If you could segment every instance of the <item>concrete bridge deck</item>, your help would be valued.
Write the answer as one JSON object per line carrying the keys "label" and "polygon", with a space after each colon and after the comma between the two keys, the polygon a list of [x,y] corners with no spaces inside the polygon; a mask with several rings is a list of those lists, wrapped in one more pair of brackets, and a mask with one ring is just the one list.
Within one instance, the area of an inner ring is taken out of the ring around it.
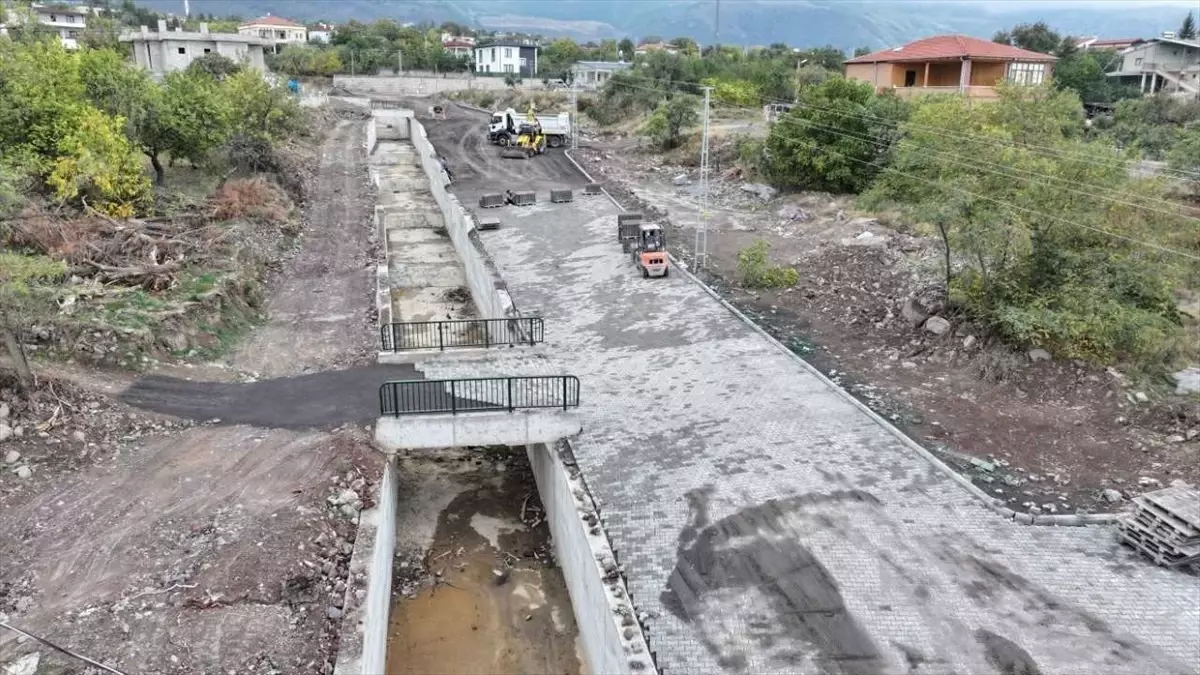
{"label": "concrete bridge deck", "polygon": [[[582,433],[574,449],[629,581],[630,592],[649,629],[651,649],[664,673],[1192,673],[1200,662],[1200,582],[1196,577],[1151,566],[1118,545],[1111,527],[1066,528],[1022,525],[1003,519],[765,337],[742,322],[683,274],[644,281],[614,242],[615,207],[602,197],[552,205],[504,210],[505,227],[482,235],[521,311],[547,317],[547,359],[516,351],[498,352],[489,361],[429,363],[426,378],[551,374],[567,363],[582,382]],[[460,194],[464,203],[474,203],[477,193]]]}

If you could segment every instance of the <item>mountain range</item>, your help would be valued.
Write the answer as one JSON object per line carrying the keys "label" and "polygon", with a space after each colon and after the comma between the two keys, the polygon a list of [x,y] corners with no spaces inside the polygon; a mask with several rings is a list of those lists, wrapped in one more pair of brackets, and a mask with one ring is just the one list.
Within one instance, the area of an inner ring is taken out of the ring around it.
{"label": "mountain range", "polygon": [[[1044,21],[1063,34],[1111,37],[1152,37],[1177,28],[1193,2],[1022,2],[942,0],[680,0],[341,0],[337,3],[314,0],[190,0],[190,11],[249,18],[270,13],[300,21],[331,21],[391,19],[403,22],[452,21],[478,28],[571,37],[582,41],[654,35],[665,37],[690,36],[702,44],[716,42],[751,46],[781,42],[800,47],[831,45],[846,49],[862,46],[881,49],[933,34],[958,33],[989,38],[997,31],[1021,23]],[[138,3],[161,12],[183,13],[183,0],[143,0]]]}

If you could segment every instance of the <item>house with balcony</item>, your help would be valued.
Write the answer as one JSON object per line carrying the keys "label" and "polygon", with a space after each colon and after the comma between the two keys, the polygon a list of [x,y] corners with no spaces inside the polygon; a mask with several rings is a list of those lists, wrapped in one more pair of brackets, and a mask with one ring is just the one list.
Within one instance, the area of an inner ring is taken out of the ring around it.
{"label": "house with balcony", "polygon": [[517,39],[494,39],[483,43],[478,43],[474,48],[474,72],[482,74],[517,74],[524,78],[532,78],[538,74],[538,47],[536,41]]}
{"label": "house with balcony", "polygon": [[308,42],[308,30],[306,26],[282,17],[267,15],[239,25],[238,34],[249,37],[256,37],[264,41],[267,47],[276,53],[289,44],[303,45]]}
{"label": "house with balcony", "polygon": [[[78,41],[86,28],[88,18],[93,15],[93,10],[83,6],[45,5],[35,3],[28,7],[34,20],[56,34],[64,47],[68,49],[76,49],[79,45]],[[0,23],[0,35],[7,34],[9,26],[17,26],[27,19],[22,14],[7,12],[6,23]]]}
{"label": "house with balcony", "polygon": [[1081,38],[1076,39],[1075,45],[1077,49],[1084,50],[1111,51],[1119,51],[1143,42],[1142,38],[1100,38],[1097,36]]}
{"label": "house with balcony", "polygon": [[615,73],[629,69],[632,64],[624,61],[611,62],[607,61],[578,61],[572,65],[572,83],[581,89],[592,90],[602,87],[611,77]]}
{"label": "house with balcony", "polygon": [[1107,75],[1126,84],[1137,86],[1143,94],[1150,95],[1162,92],[1176,97],[1193,98],[1200,96],[1200,41],[1179,39],[1171,37],[1150,38],[1133,45],[1120,52],[1121,62],[1119,68]]}
{"label": "house with balcony", "polygon": [[443,50],[457,58],[469,58],[475,47],[474,42],[469,42],[456,40],[442,41]]}
{"label": "house with balcony", "polygon": [[1050,80],[1056,57],[963,35],[946,35],[922,39],[900,46],[846,60],[846,78],[870,83],[880,92],[890,90],[905,98],[926,94],[955,93],[974,99],[988,100],[998,98],[996,83],[1006,80],[1020,84],[1037,85]]}

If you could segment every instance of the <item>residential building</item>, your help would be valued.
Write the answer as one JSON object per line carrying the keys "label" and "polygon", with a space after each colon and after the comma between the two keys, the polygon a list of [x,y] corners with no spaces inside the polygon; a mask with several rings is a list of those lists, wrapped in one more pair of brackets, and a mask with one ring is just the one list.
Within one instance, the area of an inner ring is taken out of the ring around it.
{"label": "residential building", "polygon": [[538,48],[535,42],[524,40],[501,40],[488,41],[486,44],[477,44],[474,49],[474,67],[476,73],[511,73],[518,74],[523,78],[536,76]]}
{"label": "residential building", "polygon": [[168,30],[165,20],[158,20],[157,31],[152,32],[145,26],[140,27],[140,31],[123,35],[120,42],[131,44],[133,57],[136,63],[157,76],[173,71],[185,69],[195,59],[211,53],[219,54],[260,71],[265,71],[264,49],[265,41],[260,37],[237,34],[210,33],[206,23],[201,23],[199,32]]}
{"label": "residential building", "polygon": [[476,43],[476,38],[472,36],[455,35],[444,31],[441,35],[441,41],[444,45],[452,42],[468,44],[473,47]]}
{"label": "residential building", "polygon": [[974,99],[996,99],[998,95],[994,85],[1005,79],[1021,84],[1036,85],[1049,80],[1056,57],[962,35],[946,35],[921,39],[901,46],[846,60],[846,78],[871,83],[880,92],[890,89],[903,97],[934,93],[959,93]]}
{"label": "residential building", "polygon": [[643,56],[650,53],[658,52],[662,52],[670,54],[676,54],[680,51],[676,46],[669,43],[657,42],[653,43],[647,43],[637,46],[634,53],[637,56]]}
{"label": "residential building", "polygon": [[1108,75],[1126,84],[1137,85],[1144,94],[1164,92],[1177,96],[1190,98],[1200,95],[1200,41],[1164,37],[1147,40],[1127,48],[1120,53],[1121,67]]}
{"label": "residential building", "polygon": [[1117,51],[1125,49],[1143,41],[1141,38],[1130,38],[1100,39],[1099,37],[1093,36],[1094,37],[1080,38],[1076,40],[1076,48],[1083,50],[1102,50]]}
{"label": "residential building", "polygon": [[475,47],[473,42],[452,40],[448,41],[443,41],[442,45],[444,50],[456,57],[470,57]]}
{"label": "residential building", "polygon": [[336,25],[327,23],[315,23],[308,27],[308,41],[327,44],[331,42],[334,30],[336,29]]}
{"label": "residential building", "polygon": [[[86,28],[88,17],[93,16],[93,11],[87,7],[77,6],[43,5],[34,3],[29,8],[35,20],[53,31],[59,38],[64,47],[68,49],[76,49],[79,45],[78,40]],[[8,27],[17,25],[23,20],[23,16],[8,11],[6,23],[0,23],[0,35],[7,34]]]}
{"label": "residential building", "polygon": [[573,85],[582,89],[596,89],[602,86],[616,72],[630,68],[631,63],[620,61],[616,62],[600,61],[578,61],[572,67]]}
{"label": "residential building", "polygon": [[277,53],[283,46],[291,44],[303,45],[308,42],[307,28],[303,25],[282,17],[275,16],[269,15],[239,25],[238,30],[239,35],[258,37],[263,40],[266,46]]}

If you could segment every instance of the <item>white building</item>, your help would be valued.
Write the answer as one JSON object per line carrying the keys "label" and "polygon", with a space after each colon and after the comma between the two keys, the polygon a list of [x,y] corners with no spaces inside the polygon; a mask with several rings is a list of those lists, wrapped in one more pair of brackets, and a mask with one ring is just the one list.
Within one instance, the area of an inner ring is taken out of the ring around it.
{"label": "white building", "polygon": [[601,87],[606,83],[613,73],[629,69],[632,65],[627,62],[585,61],[578,61],[572,67],[573,84],[582,89],[596,89]]}
{"label": "white building", "polygon": [[537,76],[537,55],[538,49],[534,43],[521,41],[505,41],[501,40],[474,47],[474,67],[476,73],[510,73],[519,74],[522,78]]}
{"label": "white building", "polygon": [[456,57],[470,57],[474,48],[474,44],[461,41],[444,41],[442,44],[444,50]]}
{"label": "white building", "polygon": [[334,24],[318,23],[313,25],[308,30],[308,41],[327,44],[331,42],[333,33],[336,28]]}
{"label": "white building", "polygon": [[138,65],[158,75],[187,68],[193,60],[211,53],[223,55],[237,62],[260,71],[265,71],[264,44],[263,38],[238,34],[210,33],[207,24],[201,23],[199,32],[168,30],[165,20],[158,20],[158,30],[153,32],[143,25],[139,32],[126,34],[120,38],[121,42],[131,44],[133,58]]}
{"label": "white building", "polygon": [[[47,27],[58,36],[64,47],[68,49],[76,49],[79,45],[78,41],[86,27],[88,18],[93,13],[88,7],[56,6],[33,4],[29,8],[37,22]],[[12,12],[8,6],[6,23],[0,23],[0,35],[7,34],[8,27],[20,24],[25,18],[19,14]]]}
{"label": "white building", "polygon": [[305,26],[285,18],[268,15],[239,25],[238,30],[239,35],[261,38],[268,47],[278,52],[281,46],[292,44],[302,45],[308,43],[308,31]]}

